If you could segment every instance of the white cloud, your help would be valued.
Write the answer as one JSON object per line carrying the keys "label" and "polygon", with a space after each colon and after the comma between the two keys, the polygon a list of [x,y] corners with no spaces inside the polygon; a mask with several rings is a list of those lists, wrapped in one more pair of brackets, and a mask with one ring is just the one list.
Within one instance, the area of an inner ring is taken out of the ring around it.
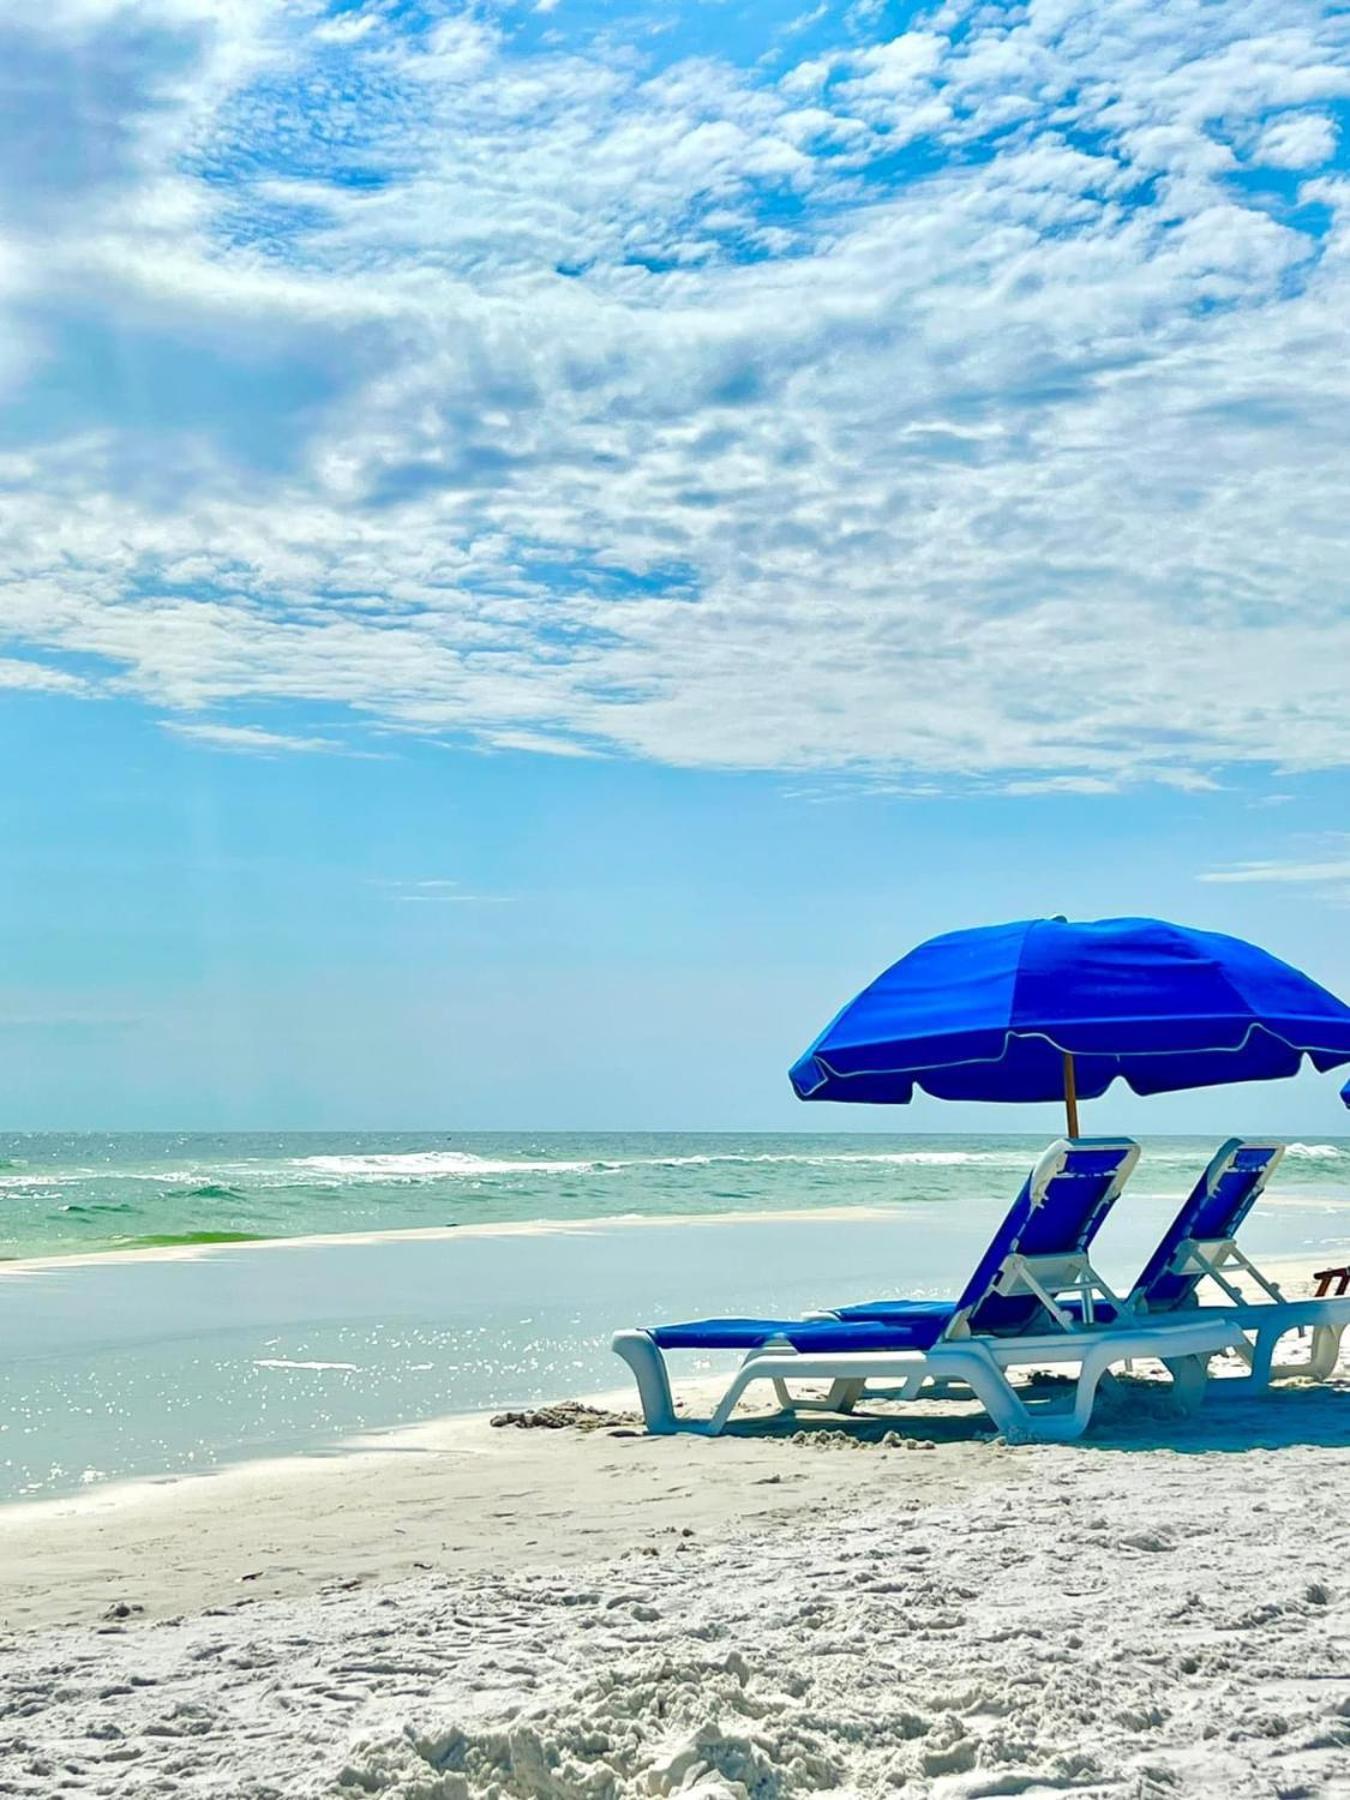
{"label": "white cloud", "polygon": [[[956,3],[877,43],[883,15],[859,8],[835,47],[794,67],[741,67],[705,55],[652,64],[602,35],[525,52],[482,16],[444,19],[424,38],[377,5],[333,20],[267,0],[207,12],[186,0],[90,3],[0,25],[0,63],[42,81],[11,80],[11,211],[1,210],[0,322],[30,335],[12,367],[0,477],[0,618],[15,645],[99,660],[113,684],[173,710],[292,701],[344,706],[371,723],[553,754],[629,753],[674,763],[812,769],[1098,793],[1139,777],[1199,788],[1228,762],[1324,768],[1350,763],[1343,478],[1350,428],[1343,322],[1350,299],[1350,212],[1328,179],[1304,188],[1338,209],[1325,236],[1298,229],[1230,179],[1240,160],[1310,168],[1329,103],[1350,91],[1346,20],[1295,0],[1175,5],[1165,34],[1126,0],[1007,12]],[[32,105],[82,92],[72,72],[88,65],[112,83],[61,122],[37,211],[24,200]],[[334,751],[338,740],[177,720],[170,728],[225,749]]]}
{"label": "white cloud", "polygon": [[328,44],[345,45],[354,44],[377,27],[379,22],[377,15],[374,11],[353,10],[326,20],[314,28],[312,36],[315,41]]}
{"label": "white cloud", "polygon": [[486,740],[496,749],[524,751],[529,753],[575,759],[594,759],[603,753],[576,740],[534,731],[492,731]]}
{"label": "white cloud", "polygon": [[1070,793],[1089,796],[1110,794],[1119,791],[1120,783],[1101,777],[1065,774],[1034,779],[1015,780],[1008,783],[1005,791],[1014,796],[1031,796],[1054,793]]}
{"label": "white cloud", "polygon": [[87,683],[69,672],[44,665],[19,659],[0,658],[0,689],[55,693],[86,694],[91,691]]}
{"label": "white cloud", "polygon": [[344,748],[337,741],[321,737],[304,737],[275,732],[252,726],[233,726],[173,721],[161,721],[162,728],[174,735],[221,749],[253,754],[271,755],[276,753],[315,752],[330,752]]}
{"label": "white cloud", "polygon": [[1337,135],[1334,121],[1322,114],[1299,114],[1275,122],[1262,132],[1253,153],[1253,161],[1280,168],[1307,169],[1318,167],[1330,160],[1336,151]]}
{"label": "white cloud", "polygon": [[1289,861],[1269,860],[1240,863],[1228,868],[1205,872],[1198,877],[1200,881],[1210,883],[1270,883],[1309,884],[1350,882],[1350,856],[1319,861]]}
{"label": "white cloud", "polygon": [[488,894],[439,892],[435,893],[404,893],[394,896],[401,902],[440,904],[509,904],[514,902],[514,896]]}
{"label": "white cloud", "polygon": [[377,884],[390,890],[390,897],[398,903],[487,905],[514,904],[517,896],[511,895],[466,891],[458,880],[447,878],[402,879],[396,878],[381,878]]}

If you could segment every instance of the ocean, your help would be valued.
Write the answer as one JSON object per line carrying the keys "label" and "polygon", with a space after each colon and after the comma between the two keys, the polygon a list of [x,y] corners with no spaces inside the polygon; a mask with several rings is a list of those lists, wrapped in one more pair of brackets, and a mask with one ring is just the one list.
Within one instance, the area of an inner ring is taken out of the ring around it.
{"label": "ocean", "polygon": [[[1032,1135],[918,1136],[904,1134],[390,1133],[0,1134],[0,1257],[7,1259],[428,1227],[477,1226],[544,1220],[671,1218],[968,1201],[1011,1196],[1045,1140]],[[1281,1202],[1304,1201],[1314,1211],[1350,1203],[1350,1137],[1291,1144],[1274,1189]],[[1148,1138],[1130,1193],[1143,1199],[1182,1196],[1216,1145],[1209,1138]]]}
{"label": "ocean", "polygon": [[[777,1317],[887,1295],[954,1295],[1045,1141],[1031,1136],[520,1134],[9,1135],[0,1152],[0,1501],[30,1502],[135,1478],[198,1474],[242,1459],[328,1453],[351,1440],[439,1416],[629,1388],[629,1377],[608,1348],[616,1328],[722,1313]],[[1251,1253],[1346,1260],[1350,1252],[1350,1139],[1296,1143],[1242,1234]],[[1116,1288],[1125,1288],[1216,1144],[1210,1139],[1149,1139],[1128,1190],[1101,1232],[1093,1259]],[[691,1373],[724,1366],[729,1359],[695,1354],[684,1360]]]}

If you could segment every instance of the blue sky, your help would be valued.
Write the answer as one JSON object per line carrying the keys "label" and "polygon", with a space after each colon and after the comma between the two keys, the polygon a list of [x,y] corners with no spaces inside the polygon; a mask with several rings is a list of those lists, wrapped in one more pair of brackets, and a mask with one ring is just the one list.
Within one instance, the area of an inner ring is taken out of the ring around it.
{"label": "blue sky", "polygon": [[[1345,596],[1350,20],[1330,7],[1290,4],[828,5],[312,5],[276,0],[61,0],[6,9],[0,32],[0,743],[4,750],[0,1121],[13,1125],[849,1126],[849,1113],[794,1104],[784,1069],[841,1000],[917,939],[950,926],[1039,913],[1153,912],[1249,934],[1350,993],[1350,607]],[[1093,1108],[1100,1126],[1337,1130],[1334,1083]],[[926,1104],[875,1125],[1040,1127],[1045,1117]]]}

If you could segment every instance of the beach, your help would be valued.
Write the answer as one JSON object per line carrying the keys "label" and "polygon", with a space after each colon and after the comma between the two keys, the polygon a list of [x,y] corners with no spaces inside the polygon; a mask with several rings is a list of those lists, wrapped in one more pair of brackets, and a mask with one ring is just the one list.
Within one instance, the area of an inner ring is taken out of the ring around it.
{"label": "beach", "polygon": [[442,0],[43,0],[0,8],[0,845],[0,1800],[1350,1800],[1350,532],[1350,5],[1051,0],[1035,4],[455,4]]}
{"label": "beach", "polygon": [[[325,1454],[351,1436],[605,1389],[621,1377],[609,1340],[623,1326],[716,1314],[785,1317],[895,1291],[926,1299],[960,1292],[976,1245],[988,1240],[1041,1145],[1032,1140],[702,1137],[522,1139],[450,1149],[380,1136],[290,1134],[282,1139],[10,1139],[5,1211],[18,1195],[18,1241],[46,1244],[45,1253],[0,1262],[0,1502],[58,1496],[142,1476],[180,1475],[302,1452]],[[1332,1138],[1294,1147],[1242,1235],[1251,1254],[1340,1260],[1350,1143]],[[1093,1253],[1108,1279],[1126,1289],[1215,1145],[1207,1140],[1150,1140],[1127,1194],[1103,1227]],[[251,1207],[277,1206],[270,1220],[302,1230],[238,1242],[182,1241]],[[134,1226],[131,1246],[111,1251],[100,1237],[109,1217]],[[695,1375],[730,1365],[713,1354],[693,1363]],[[238,1199],[202,1198],[202,1190],[231,1186]],[[191,1201],[169,1175],[195,1183]]]}
{"label": "beach", "polygon": [[[724,1797],[894,1790],[921,1795],[1335,1795],[1350,1792],[1350,1604],[1343,1572],[1350,1541],[1350,1378],[1246,1400],[1218,1394],[1197,1417],[1178,1419],[1152,1387],[1110,1403],[1082,1445],[1008,1447],[971,1406],[914,1407],[879,1425],[770,1426],[752,1416],[723,1440],[641,1436],[627,1388],[595,1394],[592,1428],[528,1429],[462,1416],[357,1438],[321,1454],[237,1462],[210,1475],[119,1483],[0,1510],[4,1792],[24,1794],[275,1796],[381,1794],[400,1800],[688,1793]],[[1288,1292],[1306,1291],[1309,1266],[1280,1267]]]}

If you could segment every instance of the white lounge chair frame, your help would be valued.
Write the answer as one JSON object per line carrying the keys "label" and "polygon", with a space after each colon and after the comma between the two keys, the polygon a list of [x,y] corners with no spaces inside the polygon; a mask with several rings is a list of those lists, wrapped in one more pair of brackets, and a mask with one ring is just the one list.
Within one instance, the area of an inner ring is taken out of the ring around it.
{"label": "white lounge chair frame", "polygon": [[[762,1381],[772,1385],[781,1413],[852,1412],[862,1397],[907,1402],[960,1388],[978,1401],[1010,1441],[1066,1441],[1080,1436],[1087,1426],[1099,1386],[1111,1366],[1155,1357],[1169,1370],[1176,1399],[1187,1410],[1197,1405],[1205,1390],[1209,1358],[1226,1348],[1241,1351],[1247,1340],[1227,1314],[1134,1316],[1093,1267],[1087,1252],[1028,1257],[1012,1251],[1004,1260],[988,1292],[1002,1296],[1035,1295],[1058,1330],[1000,1337],[970,1332],[970,1306],[956,1312],[938,1340],[926,1350],[798,1351],[785,1337],[767,1341],[748,1353],[710,1417],[700,1421],[676,1413],[664,1351],[646,1330],[621,1331],[612,1346],[634,1374],[647,1429],[654,1434],[689,1432],[719,1435],[747,1389]],[[1076,1366],[1072,1400],[1067,1409],[1042,1403],[1030,1407],[1008,1380],[1012,1367]],[[1028,1178],[1034,1205],[1061,1169],[1071,1145],[1060,1139],[1046,1149]],[[1130,1150],[1112,1181],[1112,1201],[1124,1186],[1138,1158],[1138,1147],[1121,1140]],[[829,1383],[825,1397],[794,1395],[791,1385],[804,1381]],[[1095,1309],[1098,1299],[1108,1301],[1115,1321],[1098,1324]],[[1077,1300],[1079,1317],[1066,1309],[1065,1300]]]}
{"label": "white lounge chair frame", "polygon": [[[758,1381],[771,1383],[782,1413],[830,1411],[850,1413],[873,1380],[890,1384],[871,1397],[895,1401],[917,1400],[925,1386],[959,1384],[978,1400],[1009,1442],[1061,1442],[1080,1437],[1089,1423],[1100,1382],[1111,1366],[1154,1357],[1167,1367],[1179,1405],[1192,1411],[1205,1392],[1209,1358],[1244,1341],[1241,1332],[1226,1316],[1154,1326],[1142,1320],[1125,1325],[1084,1327],[1071,1320],[1061,1332],[1016,1338],[954,1337],[941,1339],[927,1351],[908,1350],[828,1353],[796,1352],[787,1343],[767,1344],[746,1357],[711,1416],[701,1421],[676,1414],[663,1353],[646,1331],[633,1330],[617,1333],[612,1346],[634,1372],[647,1430],[660,1436],[680,1432],[720,1435],[745,1392]],[[1007,1378],[1010,1368],[1077,1365],[1071,1407],[1028,1406]],[[828,1381],[831,1389],[825,1398],[793,1398],[788,1383]]]}
{"label": "white lounge chair frame", "polygon": [[[1350,1297],[1291,1299],[1241,1251],[1234,1239],[1184,1241],[1171,1265],[1171,1273],[1201,1275],[1214,1282],[1225,1296],[1225,1302],[1204,1302],[1169,1313],[1127,1309],[1126,1316],[1165,1329],[1169,1318],[1188,1325],[1200,1315],[1228,1318],[1244,1333],[1242,1343],[1232,1346],[1248,1365],[1248,1375],[1225,1378],[1216,1385],[1216,1392],[1264,1392],[1274,1383],[1293,1379],[1326,1380],[1338,1364],[1343,1334],[1350,1325]],[[1307,1358],[1277,1361],[1275,1354],[1280,1341],[1292,1331],[1312,1331],[1312,1346]],[[1269,1298],[1263,1301],[1250,1301],[1226,1274],[1235,1267],[1249,1276]]]}
{"label": "white lounge chair frame", "polygon": [[[715,1435],[721,1432],[744,1393],[757,1382],[770,1382],[782,1413],[851,1412],[862,1397],[908,1402],[959,1387],[978,1400],[1010,1441],[1068,1441],[1086,1430],[1100,1383],[1112,1365],[1155,1358],[1168,1369],[1178,1403],[1190,1410],[1206,1392],[1210,1358],[1229,1349],[1247,1363],[1247,1374],[1217,1380],[1212,1391],[1232,1395],[1264,1392],[1278,1380],[1325,1380],[1337,1366],[1343,1334],[1350,1325],[1350,1297],[1291,1299],[1230,1238],[1182,1241],[1168,1266],[1169,1274],[1197,1274],[1215,1282],[1225,1300],[1149,1313],[1143,1294],[1118,1298],[1084,1254],[1050,1257],[1007,1256],[991,1289],[999,1295],[1035,1294],[1059,1332],[1017,1337],[973,1336],[963,1314],[957,1314],[929,1350],[799,1352],[785,1339],[771,1340],[749,1352],[710,1418],[700,1421],[676,1414],[663,1351],[645,1330],[619,1332],[612,1345],[635,1375],[647,1429],[656,1434],[684,1431]],[[1069,1409],[1029,1407],[1007,1379],[1011,1367],[1078,1366]],[[1279,1362],[1274,1355],[1281,1340],[1294,1331],[1313,1333],[1309,1357]],[[1034,1192],[1053,1176],[1062,1141],[1047,1149],[1031,1177]],[[826,1396],[794,1396],[788,1383],[828,1381]],[[1230,1277],[1239,1271],[1253,1280],[1267,1298],[1250,1301]],[[1284,1148],[1232,1139],[1214,1157],[1211,1168],[1236,1147]],[[1135,1164],[1131,1157],[1117,1174],[1117,1193]],[[1257,1197],[1280,1159],[1276,1155],[1261,1178]],[[1104,1322],[1097,1314],[1098,1301],[1108,1302]],[[815,1313],[807,1317],[826,1321],[836,1314]]]}
{"label": "white lounge chair frame", "polygon": [[[1214,1392],[1233,1395],[1267,1391],[1273,1383],[1295,1379],[1326,1380],[1338,1364],[1343,1334],[1350,1325],[1350,1297],[1292,1299],[1243,1252],[1234,1236],[1207,1240],[1184,1239],[1166,1266],[1168,1275],[1205,1277],[1225,1296],[1220,1302],[1198,1300],[1171,1310],[1149,1312],[1146,1295],[1136,1289],[1126,1300],[1124,1319],[1147,1320],[1162,1329],[1169,1320],[1189,1324],[1199,1316],[1228,1318],[1244,1332],[1242,1343],[1232,1346],[1248,1365],[1247,1375],[1224,1378],[1215,1384]],[[1242,1215],[1244,1222],[1284,1156],[1285,1145],[1271,1140],[1230,1139],[1216,1152],[1205,1174],[1212,1181],[1236,1150],[1273,1152]],[[1311,1350],[1306,1358],[1276,1361],[1279,1342],[1293,1332],[1312,1332]],[[1267,1298],[1259,1301],[1248,1299],[1230,1277],[1234,1271],[1247,1275]]]}

